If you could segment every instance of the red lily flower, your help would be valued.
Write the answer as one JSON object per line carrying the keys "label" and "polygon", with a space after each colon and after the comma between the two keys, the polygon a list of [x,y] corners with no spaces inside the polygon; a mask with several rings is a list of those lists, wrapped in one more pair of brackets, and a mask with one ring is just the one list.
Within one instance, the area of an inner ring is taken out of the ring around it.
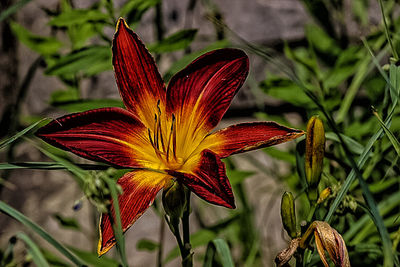
{"label": "red lily flower", "polygon": [[[159,191],[172,179],[176,179],[201,198],[211,203],[229,208],[235,208],[232,190],[221,159],[235,154],[288,141],[303,135],[303,131],[285,127],[273,122],[262,122],[238,124],[210,134],[228,108],[232,99],[245,80],[248,73],[249,63],[247,55],[239,49],[223,49],[212,51],[198,58],[172,78],[166,89],[152,57],[138,37],[128,26],[122,18],[117,23],[113,44],[113,64],[118,87],[126,109],[116,108],[103,108],[64,116],[51,122],[37,131],[36,135],[52,145],[71,152],[88,159],[128,168],[140,168],[127,173],[117,181],[124,191],[119,198],[123,231],[127,230],[144,212],[152,203]],[[107,214],[102,214],[100,221],[100,237],[98,249],[99,256],[105,253],[115,244],[111,223]]]}

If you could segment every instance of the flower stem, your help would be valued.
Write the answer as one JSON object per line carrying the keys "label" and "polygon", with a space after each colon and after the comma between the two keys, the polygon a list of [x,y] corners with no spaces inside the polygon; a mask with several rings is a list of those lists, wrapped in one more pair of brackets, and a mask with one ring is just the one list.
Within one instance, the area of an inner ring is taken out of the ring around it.
{"label": "flower stem", "polygon": [[165,219],[171,231],[175,237],[177,241],[181,256],[182,260],[182,267],[193,267],[193,254],[191,250],[190,237],[189,225],[190,207],[190,191],[186,190],[185,194],[186,202],[186,206],[181,218],[182,224],[182,237],[180,233],[180,228],[179,226],[180,222],[179,217],[165,215]]}
{"label": "flower stem", "polygon": [[182,219],[183,237],[183,241],[184,251],[180,254],[182,254],[182,266],[189,267],[193,266],[193,254],[191,251],[190,237],[189,224],[189,219],[191,207],[190,206],[190,195],[191,193],[188,189],[186,192],[186,208],[183,214]]}

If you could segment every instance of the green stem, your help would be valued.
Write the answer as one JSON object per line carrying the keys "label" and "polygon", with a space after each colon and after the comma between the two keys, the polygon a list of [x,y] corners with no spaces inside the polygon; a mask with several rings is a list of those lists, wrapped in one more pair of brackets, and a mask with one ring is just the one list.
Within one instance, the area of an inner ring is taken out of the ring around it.
{"label": "green stem", "polygon": [[317,203],[313,203],[312,205],[311,203],[311,207],[307,217],[307,223],[310,223],[312,220],[317,207]]}
{"label": "green stem", "polygon": [[183,242],[184,250],[182,254],[182,266],[189,267],[193,266],[193,254],[191,251],[190,237],[189,224],[190,208],[191,210],[190,203],[190,197],[191,193],[188,189],[186,192],[186,208],[183,214],[182,219],[183,238]]}
{"label": "green stem", "polygon": [[160,230],[159,245],[157,255],[157,259],[156,266],[158,267],[162,267],[162,257],[163,247],[164,239],[165,225],[161,218],[160,223]]}
{"label": "green stem", "polygon": [[[190,194],[191,194],[189,190],[185,188],[186,205],[182,215],[176,216],[171,216],[165,215],[165,219],[171,231],[175,237],[177,241],[181,256],[182,260],[182,267],[193,267],[193,254],[191,250],[190,237],[189,225],[190,207]],[[180,225],[180,218],[182,222],[182,235],[181,237],[179,223]]]}

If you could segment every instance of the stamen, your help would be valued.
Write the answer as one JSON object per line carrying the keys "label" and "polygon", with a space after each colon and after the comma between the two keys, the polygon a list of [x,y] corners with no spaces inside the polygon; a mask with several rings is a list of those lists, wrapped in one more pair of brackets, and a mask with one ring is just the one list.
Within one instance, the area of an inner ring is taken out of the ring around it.
{"label": "stamen", "polygon": [[153,129],[153,139],[155,144],[159,142],[158,141],[156,134],[157,120],[157,114],[155,114],[155,121]]}
{"label": "stamen", "polygon": [[167,146],[166,155],[167,163],[169,160],[169,151],[171,139],[174,128],[175,121],[175,117],[173,113],[172,115],[172,120],[170,132],[168,139]]}
{"label": "stamen", "polygon": [[[176,154],[176,127],[174,127],[172,128],[173,138],[173,154],[175,159],[177,159]],[[175,117],[173,114],[173,122],[175,122]]]}
{"label": "stamen", "polygon": [[159,150],[156,146],[151,136],[151,131],[148,127],[148,134],[150,142],[155,151],[158,158],[161,159],[162,159],[161,154]]}
{"label": "stamen", "polygon": [[160,137],[161,145],[163,149],[164,153],[165,152],[165,148],[163,140],[162,130],[161,125],[161,110],[159,106],[160,104],[160,100],[157,101],[158,116],[159,120],[158,119],[157,132],[157,136],[159,136]]}

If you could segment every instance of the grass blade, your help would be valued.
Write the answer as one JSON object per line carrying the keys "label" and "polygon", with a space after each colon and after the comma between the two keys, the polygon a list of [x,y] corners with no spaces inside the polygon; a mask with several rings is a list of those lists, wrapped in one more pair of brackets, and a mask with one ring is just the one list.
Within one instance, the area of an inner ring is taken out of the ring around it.
{"label": "grass blade", "polygon": [[56,240],[42,228],[24,215],[2,201],[0,201],[0,211],[10,216],[23,224],[35,232],[48,242],[62,254],[70,260],[77,266],[84,266],[84,264],[64,246]]}
{"label": "grass blade", "polygon": [[16,140],[21,137],[34,128],[39,124],[45,120],[47,120],[47,118],[43,118],[45,119],[40,120],[33,124],[27,127],[13,136],[4,140],[3,139],[0,143],[0,150],[2,149]]}
{"label": "grass blade", "polygon": [[50,267],[49,263],[47,261],[43,255],[39,248],[26,234],[21,232],[16,235],[16,237],[25,242],[28,247],[28,251],[31,256],[33,261],[36,265],[36,266],[45,267]]}
{"label": "grass blade", "polygon": [[18,10],[31,1],[32,0],[20,0],[20,1],[14,4],[7,9],[1,13],[0,14],[0,22],[4,20],[5,19],[18,11]]}
{"label": "grass blade", "polygon": [[[67,167],[65,165],[58,162],[18,162],[14,163],[0,163],[0,170],[21,169],[27,169],[48,170],[63,170],[61,169],[67,170]],[[107,170],[110,166],[105,165],[93,164],[74,164],[78,167],[84,170]]]}
{"label": "grass blade", "polygon": [[381,119],[377,112],[374,109],[373,113],[378,120],[381,126],[388,138],[392,144],[396,152],[397,152],[398,156],[400,156],[400,144],[399,142],[394,135]]}
{"label": "grass blade", "polygon": [[213,266],[213,260],[212,260],[216,253],[218,255],[221,262],[222,267],[234,267],[233,261],[231,255],[229,247],[226,242],[225,240],[221,239],[218,238],[213,240],[209,243],[207,247],[206,256],[204,262],[203,267],[209,267]]}
{"label": "grass blade", "polygon": [[[111,193],[113,206],[115,213],[116,222],[112,220],[112,225],[116,241],[117,249],[119,253],[123,266],[128,266],[125,249],[125,240],[123,234],[120,213],[116,184],[113,180],[109,178],[105,178],[105,180],[109,188]],[[108,217],[113,218],[111,212],[110,213]]]}

